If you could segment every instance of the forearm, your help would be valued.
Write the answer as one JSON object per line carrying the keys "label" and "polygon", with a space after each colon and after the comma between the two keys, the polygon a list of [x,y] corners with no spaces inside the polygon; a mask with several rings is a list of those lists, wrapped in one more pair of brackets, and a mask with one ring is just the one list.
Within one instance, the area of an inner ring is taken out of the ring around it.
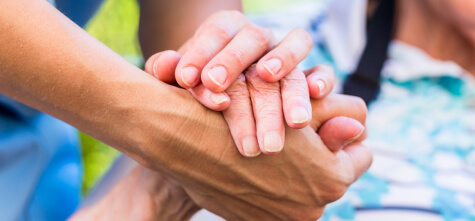
{"label": "forearm", "polygon": [[187,40],[191,38],[198,27],[205,19],[215,12],[222,10],[241,10],[241,0],[202,0],[198,1],[194,0],[176,0],[172,1],[162,0],[140,0],[141,13],[140,20],[139,37],[145,59],[149,57],[156,52],[166,50],[177,50]]}
{"label": "forearm", "polygon": [[[186,92],[174,89],[164,85],[130,64],[75,25],[45,1],[10,0],[0,2],[0,92],[17,100],[61,119],[66,122],[124,152],[138,155],[142,135],[138,129],[144,118],[156,122],[155,134],[163,140],[171,138],[165,136],[182,125],[176,122],[184,121],[189,110],[199,113],[198,109],[204,111]],[[159,143],[157,138],[154,143],[159,147],[165,143]]]}

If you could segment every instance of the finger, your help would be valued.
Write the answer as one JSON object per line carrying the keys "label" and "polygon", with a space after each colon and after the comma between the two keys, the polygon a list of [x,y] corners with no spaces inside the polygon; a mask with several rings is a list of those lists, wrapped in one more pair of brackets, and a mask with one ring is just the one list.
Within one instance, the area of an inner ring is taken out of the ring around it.
{"label": "finger", "polygon": [[322,98],[326,96],[331,93],[334,87],[335,81],[335,74],[333,70],[330,66],[324,65],[318,65],[304,72],[307,76],[307,80],[311,98],[316,99]]}
{"label": "finger", "polygon": [[251,101],[249,96],[249,92],[247,88],[245,77],[241,74],[235,82],[230,87],[226,92],[227,92],[232,101],[230,107],[223,112],[225,120],[226,120],[231,133],[240,153],[245,156],[249,157],[253,157],[257,156],[261,153],[259,147],[256,135],[256,126],[252,109]]}
{"label": "finger", "polygon": [[284,143],[284,138],[285,130],[282,109],[282,102],[279,82],[269,83],[262,80],[258,75],[256,71],[255,65],[250,67],[246,74],[246,78],[253,108],[254,115],[256,120],[258,142],[262,152],[265,154],[273,154],[278,153],[282,150]]}
{"label": "finger", "polygon": [[302,29],[298,28],[290,32],[283,40],[283,41],[261,59],[259,61],[257,64],[257,71],[262,79],[268,82],[275,82],[281,79],[292,71],[308,54],[313,46],[313,42],[310,36]]}
{"label": "finger", "polygon": [[172,84],[175,83],[175,70],[179,61],[180,61],[181,57],[177,52],[169,50],[170,51],[165,51],[155,54],[148,59],[145,65],[145,71],[161,81],[168,84]]}
{"label": "finger", "polygon": [[242,29],[229,44],[210,61],[203,70],[201,74],[201,80],[205,86],[212,91],[217,92],[221,92],[227,89],[237,77],[240,74],[248,67],[266,53],[273,45],[273,36],[265,29],[256,25],[250,24]]}
{"label": "finger", "polygon": [[309,92],[306,79],[304,73],[297,69],[294,69],[291,73],[286,76],[280,81],[282,94],[283,106],[284,113],[286,122],[288,126],[295,129],[299,129],[307,126],[312,116],[312,108],[310,104]]}
{"label": "finger", "polygon": [[180,55],[184,55],[189,49],[193,44],[194,40],[194,38],[191,38],[185,42],[177,51]]}
{"label": "finger", "polygon": [[355,181],[360,177],[368,170],[371,165],[373,158],[373,156],[371,152],[368,148],[363,145],[359,144],[352,144],[342,150],[347,154],[351,162],[351,165],[353,168],[355,176],[351,183]]}
{"label": "finger", "polygon": [[230,103],[230,98],[225,92],[217,93],[212,92],[201,84],[200,84],[195,87],[190,89],[188,89],[192,94],[194,97],[196,99],[202,104],[208,108],[217,111],[222,111],[229,107]]}
{"label": "finger", "polygon": [[354,142],[363,141],[366,137],[366,131],[364,126],[358,121],[351,118],[343,117],[336,117],[327,121],[322,125],[318,131],[318,133],[321,138],[323,142],[332,152],[336,152],[341,150],[341,149]]}
{"label": "finger", "polygon": [[209,18],[199,29],[194,37],[193,44],[187,49],[178,65],[175,73],[178,84],[185,88],[191,88],[197,85],[200,81],[200,74],[202,70],[216,54],[221,51],[248,22],[244,15],[235,11],[224,11],[216,14]]}
{"label": "finger", "polygon": [[[180,55],[174,51],[165,51],[154,55],[147,60],[145,67],[146,72],[153,75],[161,81],[172,85],[175,81],[175,69],[177,64],[180,59]],[[192,89],[188,89],[197,100],[202,104],[208,108],[216,111],[220,111],[224,110],[228,107],[230,103],[230,99],[227,94],[223,92],[219,93],[214,93],[207,89],[201,84]]]}
{"label": "finger", "polygon": [[337,117],[342,116],[354,119],[358,121],[363,125],[365,125],[367,110],[365,102],[361,98],[353,96],[344,95],[336,94],[331,94],[323,99],[315,100],[311,100],[313,116],[309,124],[314,130],[318,130],[323,123],[333,118]]}

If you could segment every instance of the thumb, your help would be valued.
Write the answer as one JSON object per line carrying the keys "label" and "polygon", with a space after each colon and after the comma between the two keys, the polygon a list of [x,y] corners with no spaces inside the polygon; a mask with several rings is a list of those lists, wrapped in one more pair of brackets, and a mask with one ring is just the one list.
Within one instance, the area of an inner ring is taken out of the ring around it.
{"label": "thumb", "polygon": [[360,122],[354,119],[346,117],[336,117],[329,120],[322,125],[319,130],[318,133],[325,145],[333,152],[339,151],[343,148],[352,143],[356,141],[361,141],[365,139],[367,135],[365,128]]}

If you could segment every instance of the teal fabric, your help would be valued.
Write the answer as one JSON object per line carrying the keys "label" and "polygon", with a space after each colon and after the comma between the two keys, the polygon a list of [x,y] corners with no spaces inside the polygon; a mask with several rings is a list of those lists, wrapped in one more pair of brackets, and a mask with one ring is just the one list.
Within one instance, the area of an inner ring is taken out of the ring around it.
{"label": "teal fabric", "polygon": [[[388,53],[389,57],[382,74],[381,91],[378,98],[370,104],[366,125],[370,135],[365,143],[374,153],[373,165],[357,182],[353,184],[341,199],[327,206],[322,221],[378,220],[418,220],[475,221],[475,81],[474,77],[452,62],[434,60],[422,51],[399,42],[393,42]],[[337,81],[335,92],[340,92],[342,83],[350,73],[348,63],[355,62],[351,57],[355,52],[348,48],[348,55],[339,50],[335,51],[336,44],[356,46],[355,33],[364,33],[363,29],[349,31],[348,20],[342,19],[333,12],[333,17],[328,15],[336,9],[341,11],[339,15],[352,14],[353,9],[347,7],[348,1],[340,0],[337,8],[315,7],[313,16],[306,23],[300,19],[282,19],[286,14],[299,15],[299,11],[278,12],[253,19],[259,24],[271,27],[275,33],[286,33],[293,28],[300,27],[308,31],[314,40],[314,46],[308,57],[299,66],[305,69],[322,63],[332,66],[335,70]],[[329,24],[334,26],[326,26],[325,21],[333,19]],[[364,214],[376,214],[370,218]],[[330,28],[334,28],[333,32],[327,32]],[[348,67],[339,66],[340,62]]]}
{"label": "teal fabric", "polygon": [[[445,62],[431,61],[421,58],[417,67],[401,67],[405,62],[396,62],[400,56],[391,58],[396,63],[387,69],[381,82],[382,88],[380,95],[369,107],[369,115],[366,128],[370,131],[366,144],[373,150],[375,157],[374,164],[366,174],[352,186],[343,198],[328,207],[323,220],[355,220],[360,211],[396,211],[400,213],[406,211],[422,213],[445,220],[475,220],[475,89],[474,79],[461,69],[453,68],[454,72],[433,71],[430,66]],[[402,81],[399,74],[413,69],[424,71],[424,66],[428,66],[427,71]],[[345,78],[344,73],[338,78]],[[407,49],[406,53],[414,52]],[[391,47],[401,47],[395,44]]]}

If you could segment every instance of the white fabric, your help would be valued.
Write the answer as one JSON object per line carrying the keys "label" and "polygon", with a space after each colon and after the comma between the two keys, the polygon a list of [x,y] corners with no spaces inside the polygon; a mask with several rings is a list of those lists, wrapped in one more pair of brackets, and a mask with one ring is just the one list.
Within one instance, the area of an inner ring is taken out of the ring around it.
{"label": "white fabric", "polygon": [[344,72],[351,73],[355,70],[364,49],[366,42],[365,29],[366,31],[366,12],[367,0],[332,0],[328,6],[328,9],[325,20],[322,24],[321,31],[330,52],[337,66]]}
{"label": "white fabric", "polygon": [[389,48],[389,58],[384,67],[382,72],[383,76],[393,78],[394,80],[402,82],[416,79],[424,77],[434,77],[449,76],[457,78],[466,78],[472,76],[453,61],[441,61],[430,57],[427,53],[420,49],[400,41],[393,41]]}

